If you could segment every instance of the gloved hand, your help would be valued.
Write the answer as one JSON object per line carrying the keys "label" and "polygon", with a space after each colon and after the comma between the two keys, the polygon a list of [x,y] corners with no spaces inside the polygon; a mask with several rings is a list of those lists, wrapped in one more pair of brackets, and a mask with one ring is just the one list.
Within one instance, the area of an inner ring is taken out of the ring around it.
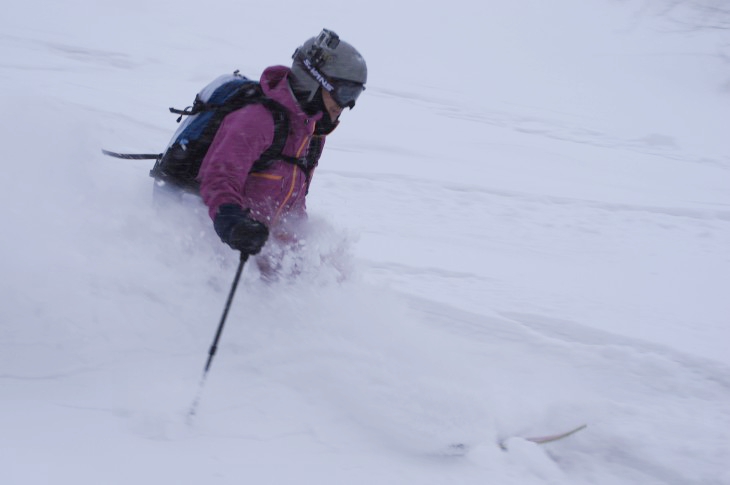
{"label": "gloved hand", "polygon": [[219,207],[214,222],[214,227],[221,240],[235,250],[239,250],[242,254],[249,255],[254,255],[258,253],[264,245],[268,237],[269,232],[266,226],[250,217],[250,209],[243,209],[239,206],[235,204],[224,204]]}

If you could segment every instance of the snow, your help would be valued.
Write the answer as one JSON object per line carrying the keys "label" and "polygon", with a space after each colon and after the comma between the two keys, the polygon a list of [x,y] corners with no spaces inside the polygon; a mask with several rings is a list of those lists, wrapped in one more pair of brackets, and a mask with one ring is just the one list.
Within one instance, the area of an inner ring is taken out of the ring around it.
{"label": "snow", "polygon": [[[730,159],[727,131],[730,121],[726,31],[680,29],[670,16],[657,15],[663,3],[610,1],[416,2],[213,2],[131,1],[120,2],[9,0],[0,19],[0,85],[4,186],[0,193],[0,282],[0,482],[4,484],[462,483],[543,484],[730,484],[730,321]],[[177,126],[166,108],[188,106],[194,93],[218,75],[238,69],[252,77],[270,64],[288,64],[295,46],[326,26],[361,50],[371,68],[367,91],[330,139],[310,194],[311,227],[301,252],[283,256],[286,269],[299,268],[299,275],[266,285],[248,263],[193,420],[187,418],[237,265],[237,255],[217,240],[205,210],[194,197],[176,206],[153,204],[149,162],[107,159],[99,149],[145,153],[162,150]],[[585,423],[588,428],[559,442],[538,446],[521,438],[564,431]],[[496,445],[507,438],[508,452]]]}

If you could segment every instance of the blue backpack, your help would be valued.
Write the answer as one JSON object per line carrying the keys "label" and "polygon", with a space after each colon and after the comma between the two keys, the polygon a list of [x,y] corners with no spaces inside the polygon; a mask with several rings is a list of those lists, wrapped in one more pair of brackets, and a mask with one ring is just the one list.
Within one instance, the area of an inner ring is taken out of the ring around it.
{"label": "blue backpack", "polygon": [[173,136],[165,151],[159,154],[127,154],[101,150],[105,155],[125,159],[152,159],[156,161],[149,175],[160,181],[194,193],[199,193],[200,186],[196,179],[203,160],[225,116],[236,110],[251,104],[261,104],[271,112],[275,129],[272,144],[253,165],[251,172],[266,170],[276,159],[297,165],[309,176],[313,168],[317,166],[323,145],[323,136],[313,136],[306,157],[298,158],[283,155],[282,151],[286,143],[289,130],[289,119],[285,108],[277,102],[265,96],[258,82],[248,79],[236,70],[233,74],[221,76],[208,85],[196,95],[193,105],[183,110],[170,108],[170,112],[179,114],[178,123],[186,117]]}
{"label": "blue backpack", "polygon": [[250,80],[237,72],[233,74],[221,76],[212,82],[196,95],[193,105],[183,110],[170,108],[171,113],[179,114],[178,122],[187,117],[177,130],[164,153],[159,156],[149,175],[154,178],[194,192],[199,192],[199,183],[196,179],[202,162],[225,116],[232,112],[250,104],[261,104],[271,111],[274,120],[275,132],[272,144],[255,163],[253,171],[265,170],[274,159],[282,158],[281,153],[285,145],[288,132],[288,116],[283,106],[264,95],[258,82]]}

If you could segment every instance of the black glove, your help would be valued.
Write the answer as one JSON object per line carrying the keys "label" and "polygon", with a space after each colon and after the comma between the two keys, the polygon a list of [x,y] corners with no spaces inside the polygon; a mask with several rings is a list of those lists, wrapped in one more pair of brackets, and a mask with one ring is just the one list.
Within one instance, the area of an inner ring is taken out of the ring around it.
{"label": "black glove", "polygon": [[224,204],[219,207],[217,214],[214,220],[214,227],[221,240],[235,250],[239,250],[242,254],[249,255],[254,255],[258,253],[264,245],[268,237],[269,232],[266,226],[250,217],[250,209],[243,209],[239,206],[235,204]]}

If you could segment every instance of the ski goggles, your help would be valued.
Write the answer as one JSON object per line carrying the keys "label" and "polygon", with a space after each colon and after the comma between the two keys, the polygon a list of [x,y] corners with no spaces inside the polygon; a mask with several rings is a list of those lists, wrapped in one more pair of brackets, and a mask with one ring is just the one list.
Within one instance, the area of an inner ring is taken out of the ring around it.
{"label": "ski goggles", "polygon": [[348,107],[353,108],[356,100],[365,88],[364,83],[337,78],[330,78],[322,73],[311,58],[307,57],[302,58],[298,56],[299,51],[296,51],[294,56],[309,73],[320,85],[325,90],[331,94],[339,106],[343,108]]}
{"label": "ski goggles", "polygon": [[355,105],[356,100],[365,89],[363,84],[358,82],[338,79],[332,79],[333,90],[329,91],[336,103],[342,108],[349,107],[351,110]]}

